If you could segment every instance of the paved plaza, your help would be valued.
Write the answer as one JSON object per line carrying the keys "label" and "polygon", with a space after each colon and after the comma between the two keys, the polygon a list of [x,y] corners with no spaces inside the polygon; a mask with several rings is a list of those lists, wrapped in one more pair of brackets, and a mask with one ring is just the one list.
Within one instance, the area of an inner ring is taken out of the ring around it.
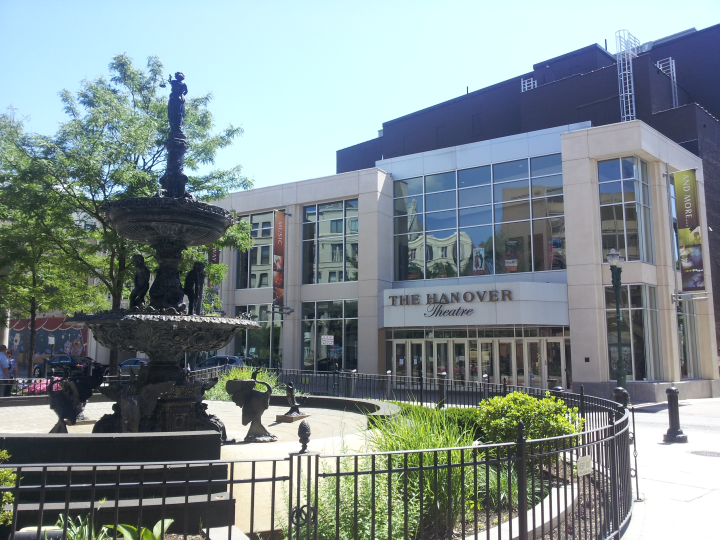
{"label": "paved plaza", "polygon": [[623,538],[628,540],[695,539],[720,539],[720,525],[717,518],[717,513],[720,506],[720,399],[680,401],[680,416],[681,426],[688,438],[688,444],[663,444],[663,435],[668,429],[667,407],[664,403],[635,410],[640,494],[643,502],[635,502],[631,523]]}

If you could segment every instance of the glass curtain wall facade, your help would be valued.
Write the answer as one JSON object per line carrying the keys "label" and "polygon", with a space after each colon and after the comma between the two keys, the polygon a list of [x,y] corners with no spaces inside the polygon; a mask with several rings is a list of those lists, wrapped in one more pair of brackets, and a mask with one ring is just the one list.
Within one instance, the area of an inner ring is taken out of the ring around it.
{"label": "glass curtain wall facade", "polygon": [[[658,337],[658,308],[656,287],[644,285],[623,285],[620,293],[621,313],[620,328],[622,341],[621,352],[628,380],[641,381],[663,380],[661,353]],[[607,332],[609,363],[609,378],[615,381],[618,356],[618,348],[616,304],[614,288],[605,286]]]}
{"label": "glass curtain wall facade", "polygon": [[400,180],[393,182],[394,202],[394,259],[395,281],[443,278],[565,269],[565,229],[561,154],[544,156]]}
{"label": "glass curtain wall facade", "polygon": [[302,284],[346,282],[358,280],[358,199],[352,199],[307,206],[303,208]]}
{"label": "glass curtain wall facade", "polygon": [[272,211],[248,216],[242,216],[240,220],[249,221],[251,225],[251,233],[253,240],[253,245],[248,252],[236,252],[236,289],[261,288],[272,286],[273,227],[274,216]]}
{"label": "glass curtain wall facade", "polygon": [[[271,335],[272,333],[272,351],[273,367],[282,367],[283,353],[283,325],[282,314],[271,314],[271,304],[235,306],[235,314],[236,318],[245,313],[249,313],[251,319],[260,324],[260,328],[244,329],[237,332],[235,336],[234,347],[234,354],[241,357],[249,358],[253,366],[269,367],[271,355]],[[271,315],[273,322],[273,327],[271,332]]]}
{"label": "glass curtain wall facade", "polygon": [[652,219],[648,167],[646,163],[633,156],[598,162],[598,173],[603,262],[607,260],[607,255],[613,247],[628,261],[639,261],[655,264],[652,231]]}
{"label": "glass curtain wall facade", "polygon": [[357,369],[358,355],[358,299],[351,299],[302,303],[302,342],[301,347],[302,367],[303,371],[333,371],[342,369],[349,370]]}

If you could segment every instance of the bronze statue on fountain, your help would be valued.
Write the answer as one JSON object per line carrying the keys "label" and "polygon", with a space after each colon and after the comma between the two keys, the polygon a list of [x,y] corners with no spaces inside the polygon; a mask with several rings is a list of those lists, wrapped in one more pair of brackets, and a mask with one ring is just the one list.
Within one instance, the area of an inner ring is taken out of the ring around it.
{"label": "bronze statue on fountain", "polygon": [[[186,247],[210,244],[219,239],[234,222],[232,215],[222,208],[197,201],[186,191],[187,177],[182,169],[188,144],[183,130],[187,89],[183,73],[168,78],[172,88],[168,103],[169,136],[166,143],[168,168],[160,180],[161,187],[154,197],[120,199],[107,204],[105,210],[114,228],[123,238],[149,245],[154,251],[158,266],[153,283],[149,285],[150,272],[140,254],[132,257],[136,270],[129,308],[88,315],[79,313],[69,320],[89,327],[100,344],[111,349],[146,352],[149,364],[142,368],[137,378],[114,388],[106,388],[101,391],[116,402],[113,414],[104,416],[95,426],[94,432],[173,431],[214,429],[224,435],[224,427],[219,419],[207,413],[202,401],[204,392],[216,383],[212,380],[190,382],[177,361],[182,354],[218,349],[228,344],[239,329],[259,326],[248,319],[204,316],[202,312],[203,283],[205,278],[204,263],[198,261],[182,283],[178,268]],[[190,306],[182,303],[187,293]],[[145,295],[149,294],[149,305],[145,304]]]}

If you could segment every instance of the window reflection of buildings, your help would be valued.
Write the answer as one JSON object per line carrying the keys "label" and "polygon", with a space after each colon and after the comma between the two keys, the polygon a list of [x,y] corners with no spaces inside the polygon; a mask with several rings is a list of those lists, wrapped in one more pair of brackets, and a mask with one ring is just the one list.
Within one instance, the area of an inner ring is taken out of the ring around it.
{"label": "window reflection of buildings", "polygon": [[237,252],[236,259],[236,289],[270,287],[272,253],[273,229],[273,212],[266,213],[240,217],[241,221],[250,221],[253,244],[248,252]]}
{"label": "window reflection of buildings", "polygon": [[307,206],[303,207],[303,275],[302,280],[304,284],[341,282],[346,281],[358,281],[358,200],[354,199]]}

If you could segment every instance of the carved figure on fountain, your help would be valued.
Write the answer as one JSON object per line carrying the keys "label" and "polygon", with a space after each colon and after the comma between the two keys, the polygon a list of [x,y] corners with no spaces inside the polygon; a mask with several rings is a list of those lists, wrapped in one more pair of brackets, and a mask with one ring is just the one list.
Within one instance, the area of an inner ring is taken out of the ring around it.
{"label": "carved figure on fountain", "polygon": [[166,142],[167,156],[167,167],[166,172],[160,180],[162,189],[157,194],[162,197],[183,198],[194,199],[186,190],[187,177],[184,173],[184,156],[188,148],[188,144],[183,130],[185,114],[185,96],[188,92],[187,86],[184,82],[184,74],[176,71],[174,81],[171,77],[167,78],[171,86],[171,93],[168,100],[168,120],[170,127],[170,133]]}
{"label": "carved figure on fountain", "polygon": [[206,276],[204,262],[195,262],[192,269],[186,275],[184,287],[184,292],[188,299],[188,315],[202,315],[203,311],[202,305],[204,284]]}
{"label": "carved figure on fountain", "polygon": [[138,307],[142,308],[144,305],[145,296],[149,290],[150,272],[149,268],[145,264],[144,256],[137,254],[132,256],[132,264],[135,266],[136,270],[134,278],[134,287],[130,295],[129,307]]}
{"label": "carved figure on fountain", "polygon": [[[242,408],[242,425],[251,425],[245,438],[245,442],[271,442],[276,441],[277,437],[269,433],[261,421],[262,414],[268,409],[272,392],[272,388],[269,383],[256,380],[259,370],[255,369],[252,375],[252,379],[234,379],[226,381],[226,390],[235,404]],[[256,384],[266,385],[267,390],[262,392],[255,389]]]}

